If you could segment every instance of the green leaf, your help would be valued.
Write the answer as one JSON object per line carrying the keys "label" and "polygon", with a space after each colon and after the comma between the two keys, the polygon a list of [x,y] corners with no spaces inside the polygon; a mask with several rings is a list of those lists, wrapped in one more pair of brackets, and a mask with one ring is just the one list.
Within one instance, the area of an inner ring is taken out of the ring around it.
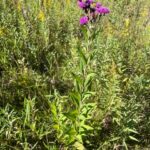
{"label": "green leaf", "polygon": [[88,125],[87,125],[83,124],[85,125],[80,126],[87,130],[93,130],[93,127],[92,127]]}
{"label": "green leaf", "polygon": [[85,150],[85,149],[83,145],[84,144],[82,144],[79,142],[75,142],[75,144],[73,146],[78,150]]}
{"label": "green leaf", "polygon": [[133,133],[137,134],[139,133],[135,130],[129,128],[125,128],[124,131],[125,132]]}
{"label": "green leaf", "polygon": [[125,150],[128,150],[128,147],[125,141],[125,138],[123,141],[123,144],[125,148]]}
{"label": "green leaf", "polygon": [[31,100],[29,100],[25,99],[24,103],[25,111],[25,117],[24,124],[28,124],[30,122],[31,108]]}
{"label": "green leaf", "polygon": [[59,126],[60,125],[57,124],[53,125],[53,128],[57,130],[58,132],[59,128]]}
{"label": "green leaf", "polygon": [[139,133],[135,130],[129,128],[128,131],[133,133],[137,134]]}
{"label": "green leaf", "polygon": [[57,115],[57,111],[55,103],[51,103],[51,111],[55,118]]}
{"label": "green leaf", "polygon": [[31,124],[30,127],[33,132],[35,131],[36,127],[36,122],[35,122]]}
{"label": "green leaf", "polygon": [[73,110],[67,113],[63,113],[67,118],[73,121],[75,121],[78,115],[79,114],[77,110]]}
{"label": "green leaf", "polygon": [[76,91],[80,91],[81,88],[80,88],[82,84],[82,80],[80,76],[75,74],[73,72],[71,73],[74,80],[74,84]]}
{"label": "green leaf", "polygon": [[93,92],[86,92],[83,97],[83,101],[88,98],[95,95],[97,93]]}
{"label": "green leaf", "polygon": [[81,60],[80,62],[80,70],[83,74],[84,72],[84,64]]}
{"label": "green leaf", "polygon": [[120,139],[120,137],[115,137],[110,140],[111,142],[116,141]]}
{"label": "green leaf", "polygon": [[87,63],[87,59],[85,55],[79,47],[78,49],[79,57],[80,57],[83,63],[83,65],[84,67]]}
{"label": "green leaf", "polygon": [[96,73],[91,73],[89,74],[88,74],[85,80],[84,85],[85,86],[89,86],[89,85],[96,75]]}
{"label": "green leaf", "polygon": [[139,140],[132,136],[129,136],[130,139],[134,141],[139,142]]}
{"label": "green leaf", "polygon": [[81,143],[83,143],[82,136],[83,135],[79,134],[76,136],[77,141]]}
{"label": "green leaf", "polygon": [[74,101],[77,106],[81,105],[80,104],[81,99],[81,95],[77,92],[73,92],[69,94],[71,95],[70,96],[73,101]]}

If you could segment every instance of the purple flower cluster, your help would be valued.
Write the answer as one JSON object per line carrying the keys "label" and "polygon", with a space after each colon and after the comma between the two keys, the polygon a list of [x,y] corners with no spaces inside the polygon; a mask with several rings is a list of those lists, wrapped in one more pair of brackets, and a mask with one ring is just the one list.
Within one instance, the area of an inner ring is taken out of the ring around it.
{"label": "purple flower cluster", "polygon": [[81,17],[80,20],[80,24],[83,25],[87,24],[89,22],[95,21],[98,17],[106,14],[110,13],[110,10],[106,7],[102,6],[102,4],[98,2],[94,2],[94,0],[78,0],[77,3],[80,8],[86,13],[86,16]]}
{"label": "purple flower cluster", "polygon": [[87,24],[89,20],[90,19],[86,16],[84,16],[80,18],[80,24],[83,25]]}
{"label": "purple flower cluster", "polygon": [[90,6],[93,2],[93,0],[86,0],[85,2],[81,0],[78,0],[78,6],[83,9],[87,9],[91,7]]}

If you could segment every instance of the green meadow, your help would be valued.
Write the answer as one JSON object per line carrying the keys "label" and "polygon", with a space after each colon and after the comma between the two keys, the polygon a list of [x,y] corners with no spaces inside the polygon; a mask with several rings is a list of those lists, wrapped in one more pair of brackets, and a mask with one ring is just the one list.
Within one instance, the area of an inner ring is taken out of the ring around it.
{"label": "green meadow", "polygon": [[99,21],[95,21],[89,25],[80,25],[79,20],[85,13],[77,6],[77,0],[0,0],[0,150],[150,150],[150,0],[100,0],[102,4],[110,9],[110,13],[102,16]]}

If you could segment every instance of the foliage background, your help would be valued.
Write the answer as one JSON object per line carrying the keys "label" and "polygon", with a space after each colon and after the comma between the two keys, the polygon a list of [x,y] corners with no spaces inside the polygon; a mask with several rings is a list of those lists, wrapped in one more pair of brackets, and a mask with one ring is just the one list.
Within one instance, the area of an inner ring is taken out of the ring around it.
{"label": "foliage background", "polygon": [[[92,62],[87,69],[87,73],[95,72],[97,77],[91,76],[93,80],[89,80],[91,85],[90,92],[94,92],[87,99],[80,109],[76,106],[73,99],[77,100],[81,92],[75,92],[76,86],[75,81],[80,81],[78,86],[82,85],[83,78],[77,78],[81,76],[73,76],[72,73],[80,75],[79,63],[82,58],[77,52],[78,47],[84,50],[86,46],[86,41],[81,32],[82,28],[79,24],[79,19],[82,13],[76,5],[76,1],[64,0],[37,0],[33,1],[27,0],[1,0],[0,3],[0,99],[0,148],[3,149],[89,149],[137,149],[150,149],[150,65],[150,4],[148,0],[103,0],[101,2],[110,8],[111,12],[108,16],[105,16],[97,26],[100,31],[91,44],[90,50],[95,52]],[[84,126],[81,126],[82,121]]]}

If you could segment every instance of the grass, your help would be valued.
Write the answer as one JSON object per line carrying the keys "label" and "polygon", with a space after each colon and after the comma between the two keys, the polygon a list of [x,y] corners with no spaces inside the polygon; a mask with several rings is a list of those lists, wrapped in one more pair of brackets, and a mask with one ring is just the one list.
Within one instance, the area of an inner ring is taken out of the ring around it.
{"label": "grass", "polygon": [[117,150],[122,149],[128,150],[133,149],[150,149],[150,80],[150,23],[149,17],[150,9],[148,0],[129,0],[111,1],[103,0],[102,3],[110,8],[111,13],[102,18],[99,23],[96,24],[94,29],[90,32],[85,28],[79,25],[79,19],[82,15],[82,11],[77,6],[76,1],[64,0],[58,1],[50,0],[36,1],[24,0],[12,1],[1,0],[0,3],[0,104],[0,149],[45,149],[49,150],[66,149],[77,149],[82,150],[87,149],[106,150],[113,149]]}

